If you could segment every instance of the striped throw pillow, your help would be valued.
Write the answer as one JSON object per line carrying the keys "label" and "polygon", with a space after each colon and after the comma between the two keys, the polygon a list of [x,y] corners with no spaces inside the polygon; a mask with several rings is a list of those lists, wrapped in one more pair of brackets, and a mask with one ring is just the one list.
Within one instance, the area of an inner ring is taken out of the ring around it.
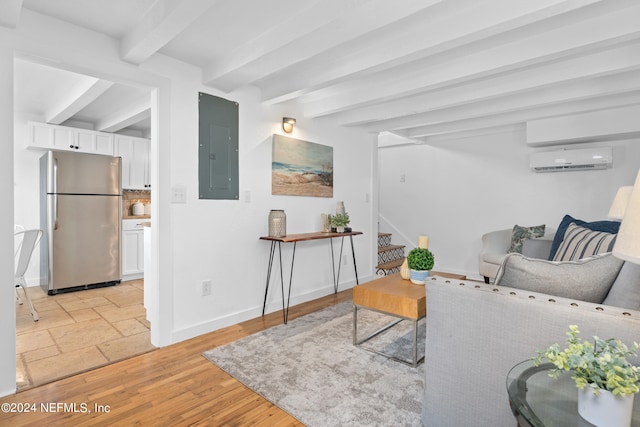
{"label": "striped throw pillow", "polygon": [[617,235],[605,232],[595,231],[579,226],[572,222],[567,228],[564,238],[557,251],[553,261],[567,261],[578,260],[598,254],[606,253],[612,251]]}

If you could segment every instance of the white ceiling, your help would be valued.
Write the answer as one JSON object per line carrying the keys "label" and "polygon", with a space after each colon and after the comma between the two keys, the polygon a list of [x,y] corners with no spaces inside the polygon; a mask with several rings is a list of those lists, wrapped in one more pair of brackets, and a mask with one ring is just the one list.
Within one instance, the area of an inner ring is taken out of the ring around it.
{"label": "white ceiling", "polygon": [[[159,52],[202,68],[204,84],[228,92],[245,85],[257,86],[267,105],[290,100],[302,104],[305,118],[331,116],[344,126],[358,126],[372,132],[389,131],[421,141],[521,125],[528,120],[640,104],[640,1],[632,0],[184,0],[5,0],[0,6],[0,25],[19,25],[19,13],[7,13],[20,7],[109,35],[119,41],[122,59],[139,65]],[[149,128],[147,94],[138,89],[124,87],[17,60],[16,108],[56,119],[91,122],[96,129]]]}

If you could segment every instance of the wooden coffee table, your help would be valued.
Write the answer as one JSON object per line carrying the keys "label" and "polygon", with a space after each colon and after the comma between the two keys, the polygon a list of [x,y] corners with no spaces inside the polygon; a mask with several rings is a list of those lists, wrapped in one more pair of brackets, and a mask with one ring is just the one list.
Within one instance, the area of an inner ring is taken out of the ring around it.
{"label": "wooden coffee table", "polygon": [[[367,350],[411,366],[415,367],[424,360],[424,356],[418,359],[417,345],[418,333],[418,321],[426,317],[426,294],[424,285],[416,285],[407,280],[402,279],[398,272],[357,286],[353,288],[353,344]],[[413,322],[413,337],[412,360],[405,360],[389,354],[360,345],[404,320]],[[357,338],[358,320],[358,312],[361,308],[397,317],[398,319],[361,339]]]}

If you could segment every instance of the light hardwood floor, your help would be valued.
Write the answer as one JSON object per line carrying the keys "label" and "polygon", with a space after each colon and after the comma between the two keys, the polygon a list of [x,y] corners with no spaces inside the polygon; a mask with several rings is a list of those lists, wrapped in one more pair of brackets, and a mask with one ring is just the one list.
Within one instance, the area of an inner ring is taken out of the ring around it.
{"label": "light hardwood floor", "polygon": [[[1,399],[0,425],[23,426],[89,425],[194,426],[301,426],[300,422],[250,390],[204,358],[201,353],[281,323],[282,313],[279,311],[251,320],[100,368],[18,393]],[[350,299],[353,291],[347,290],[290,308],[289,320]],[[28,413],[26,408],[35,410]]]}

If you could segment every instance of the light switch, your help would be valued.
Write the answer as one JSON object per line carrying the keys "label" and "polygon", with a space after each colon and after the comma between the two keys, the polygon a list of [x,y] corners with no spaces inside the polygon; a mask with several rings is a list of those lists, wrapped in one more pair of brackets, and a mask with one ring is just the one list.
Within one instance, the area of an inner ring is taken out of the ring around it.
{"label": "light switch", "polygon": [[181,186],[171,187],[171,203],[186,203],[186,188]]}

